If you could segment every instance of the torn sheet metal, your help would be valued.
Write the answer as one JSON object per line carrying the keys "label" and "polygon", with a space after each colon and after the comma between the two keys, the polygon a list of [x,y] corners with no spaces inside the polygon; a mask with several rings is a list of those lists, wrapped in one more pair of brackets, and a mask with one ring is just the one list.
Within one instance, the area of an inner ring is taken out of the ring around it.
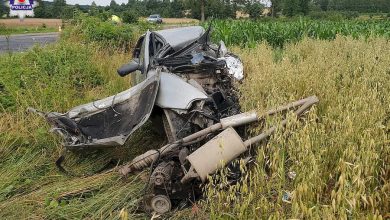
{"label": "torn sheet metal", "polygon": [[64,146],[70,148],[87,147],[110,146],[123,145],[130,135],[147,121],[152,111],[157,94],[159,83],[159,73],[155,71],[150,73],[150,75],[145,81],[130,89],[116,95],[100,100],[73,108],[67,113],[62,115],[54,114],[48,114],[48,120],[56,129],[64,138],[65,141]]}

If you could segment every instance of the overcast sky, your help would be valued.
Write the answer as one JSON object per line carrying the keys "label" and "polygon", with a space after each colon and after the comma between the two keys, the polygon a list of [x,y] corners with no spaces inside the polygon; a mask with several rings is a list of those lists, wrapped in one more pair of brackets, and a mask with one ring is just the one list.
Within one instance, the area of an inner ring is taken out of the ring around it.
{"label": "overcast sky", "polygon": [[[71,0],[66,0],[67,4],[72,4],[72,5],[76,4],[83,5],[91,5],[92,2],[95,1],[96,4],[98,5],[105,6],[110,4],[111,0]],[[114,0],[119,4],[123,3],[127,4],[128,0]]]}

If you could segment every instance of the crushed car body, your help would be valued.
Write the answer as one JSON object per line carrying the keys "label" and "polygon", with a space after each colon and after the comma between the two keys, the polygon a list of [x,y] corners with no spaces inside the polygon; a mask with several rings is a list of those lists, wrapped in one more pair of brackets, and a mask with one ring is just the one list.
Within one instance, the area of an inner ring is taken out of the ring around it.
{"label": "crushed car body", "polygon": [[53,126],[53,130],[62,136],[64,140],[64,146],[69,149],[94,148],[123,145],[129,137],[149,119],[156,121],[163,125],[168,141],[172,142],[191,133],[216,123],[222,118],[239,112],[238,98],[234,83],[243,78],[243,65],[238,57],[228,52],[222,41],[219,45],[210,43],[210,30],[205,31],[204,27],[194,26],[152,32],[148,31],[138,41],[133,53],[133,60],[117,70],[120,76],[125,76],[131,73],[132,87],[125,91],[110,97],[73,108],[64,114],[53,112],[45,114],[48,122]]}

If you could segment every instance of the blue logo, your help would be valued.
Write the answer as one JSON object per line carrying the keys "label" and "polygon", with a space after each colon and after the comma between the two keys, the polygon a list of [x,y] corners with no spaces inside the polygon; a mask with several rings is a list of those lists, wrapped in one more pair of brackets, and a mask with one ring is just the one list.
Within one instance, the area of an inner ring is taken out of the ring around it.
{"label": "blue logo", "polygon": [[34,0],[9,0],[6,4],[10,9],[10,16],[17,16],[21,19],[23,19],[27,16],[33,17],[34,15],[33,8],[34,8],[39,5],[37,4],[39,3]]}

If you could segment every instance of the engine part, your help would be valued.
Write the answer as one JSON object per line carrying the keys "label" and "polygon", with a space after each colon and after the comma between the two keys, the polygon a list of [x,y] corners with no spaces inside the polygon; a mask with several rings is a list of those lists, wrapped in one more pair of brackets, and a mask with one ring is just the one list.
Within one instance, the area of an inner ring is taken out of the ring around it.
{"label": "engine part", "polygon": [[168,196],[164,195],[157,195],[151,199],[151,206],[154,211],[160,214],[163,214],[168,212],[171,210],[172,206],[171,202]]}
{"label": "engine part", "polygon": [[193,167],[200,178],[204,183],[209,174],[213,173],[217,170],[223,167],[225,163],[227,163],[234,159],[247,150],[245,145],[241,138],[233,128],[229,127],[197,150],[193,153],[188,156],[187,159]]}
{"label": "engine part", "polygon": [[155,185],[156,186],[161,186],[165,185],[170,181],[172,173],[174,162],[172,161],[168,162],[163,162],[161,163],[154,169],[152,174],[150,178],[150,183]]}
{"label": "engine part", "polygon": [[178,155],[180,163],[183,165],[185,162],[186,158],[189,154],[190,152],[188,148],[185,147],[181,149]]}

